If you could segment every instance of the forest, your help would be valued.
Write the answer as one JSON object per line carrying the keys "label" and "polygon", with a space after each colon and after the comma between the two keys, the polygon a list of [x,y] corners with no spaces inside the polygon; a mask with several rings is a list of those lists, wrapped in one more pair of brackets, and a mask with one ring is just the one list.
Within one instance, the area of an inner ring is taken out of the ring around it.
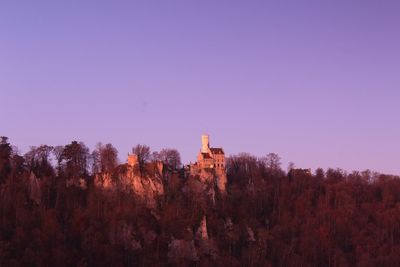
{"label": "forest", "polygon": [[131,150],[138,155],[138,168],[133,169],[118,159],[118,152],[112,144],[98,144],[92,152],[84,143],[75,141],[62,146],[39,145],[22,155],[6,136],[0,138],[0,266],[14,267],[25,266],[253,266],[321,266],[328,267],[361,266],[400,266],[400,180],[398,176],[362,171],[347,172],[340,169],[317,169],[313,173],[300,169],[283,170],[278,155],[271,153],[262,158],[246,153],[226,157],[227,192],[220,192],[213,181],[202,181],[200,177],[191,175],[181,163],[179,152],[175,149],[165,149],[153,153],[147,145],[136,145]]}

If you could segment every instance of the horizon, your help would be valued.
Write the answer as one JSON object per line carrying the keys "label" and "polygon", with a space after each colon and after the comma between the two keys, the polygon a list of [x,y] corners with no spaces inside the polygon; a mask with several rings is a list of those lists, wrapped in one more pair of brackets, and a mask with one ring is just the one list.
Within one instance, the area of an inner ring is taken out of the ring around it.
{"label": "horizon", "polygon": [[65,145],[74,140],[83,142],[92,150],[97,142],[111,143],[118,149],[120,162],[126,161],[124,156],[138,143],[148,145],[153,151],[172,147],[179,151],[184,163],[194,162],[201,143],[201,134],[209,132],[211,145],[224,148],[226,156],[245,152],[261,157],[273,151],[281,157],[284,171],[290,161],[300,168],[340,168],[347,171],[370,169],[377,172],[399,175],[400,128],[398,124],[400,85],[400,36],[398,32],[400,3],[395,1],[380,3],[373,1],[336,1],[332,3],[228,3],[171,1],[167,3],[115,3],[108,1],[82,3],[42,1],[38,3],[7,1],[0,3],[0,92],[2,103],[0,107],[1,134],[24,153],[32,146],[47,145]]}
{"label": "horizon", "polygon": [[[371,169],[344,169],[339,166],[317,167],[313,168],[306,166],[299,166],[295,164],[293,167],[296,169],[310,169],[313,174],[319,167],[325,171],[329,169],[340,170],[344,171],[345,173],[349,174],[355,171],[356,172],[371,171],[371,173],[394,175],[399,176],[398,174],[392,173],[386,173]],[[26,150],[22,150],[15,144],[13,144],[9,137],[8,141],[12,146],[16,148],[16,152],[20,155],[24,155],[32,147],[37,147],[41,145],[50,145],[54,147],[58,145],[48,144],[43,143],[39,145],[26,147]],[[128,155],[132,153],[132,149],[135,145],[132,145],[131,149],[129,149],[125,156],[116,148],[118,153],[118,158],[119,164],[123,164],[127,163]],[[188,161],[182,157],[182,166],[188,165],[197,162],[197,154],[201,149],[201,145],[198,150],[193,154],[192,159]],[[281,155],[277,154],[280,158],[281,166],[280,166],[283,171],[288,171],[289,165],[294,162],[282,160]],[[256,157],[260,159],[263,157],[267,156],[267,153],[260,155],[256,155],[246,151],[242,151],[235,154],[229,154],[225,153],[226,157],[234,156],[243,153],[249,154]],[[176,147],[162,147],[156,150],[149,146],[152,152],[159,152],[162,148],[171,149],[176,149],[180,152]],[[92,147],[83,142],[88,148],[89,148],[90,152],[94,151],[95,145]],[[72,140],[68,143],[62,144],[57,144],[64,146],[69,144],[74,141],[81,142],[80,140]],[[225,151],[227,150],[223,147],[219,146],[213,146],[210,141],[210,147],[214,147],[221,148]],[[97,142],[96,145],[100,143],[104,145],[108,143],[104,142]],[[149,145],[147,144],[140,144],[143,145]],[[268,152],[271,153],[276,153],[274,152]],[[55,159],[53,157],[52,161]],[[210,138],[211,141],[211,135]]]}

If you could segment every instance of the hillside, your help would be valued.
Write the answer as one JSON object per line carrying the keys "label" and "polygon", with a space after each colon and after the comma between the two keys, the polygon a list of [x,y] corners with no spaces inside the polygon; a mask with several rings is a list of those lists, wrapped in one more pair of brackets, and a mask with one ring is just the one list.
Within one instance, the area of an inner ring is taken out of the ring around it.
{"label": "hillside", "polygon": [[348,173],[338,169],[317,170],[312,174],[305,170],[294,169],[288,173],[282,170],[277,157],[259,158],[244,153],[226,158],[227,190],[221,191],[217,181],[218,175],[211,170],[194,175],[181,165],[177,151],[167,150],[151,154],[147,146],[136,146],[134,150],[140,155],[137,165],[120,164],[117,159],[117,151],[111,144],[99,145],[92,153],[83,143],[73,142],[65,146],[53,147],[44,145],[33,148],[26,155],[19,155],[5,137],[0,143],[0,266],[371,266],[400,266],[400,177],[373,173],[368,171]]}

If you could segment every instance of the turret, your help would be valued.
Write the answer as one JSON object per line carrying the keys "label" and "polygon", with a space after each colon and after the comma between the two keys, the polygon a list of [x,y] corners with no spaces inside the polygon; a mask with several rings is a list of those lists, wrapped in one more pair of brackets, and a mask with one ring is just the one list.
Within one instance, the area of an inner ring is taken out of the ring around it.
{"label": "turret", "polygon": [[204,153],[208,153],[209,151],[209,135],[202,135],[202,145],[201,152]]}
{"label": "turret", "polygon": [[138,163],[138,156],[135,154],[128,154],[128,165],[132,166],[130,167],[135,167]]}

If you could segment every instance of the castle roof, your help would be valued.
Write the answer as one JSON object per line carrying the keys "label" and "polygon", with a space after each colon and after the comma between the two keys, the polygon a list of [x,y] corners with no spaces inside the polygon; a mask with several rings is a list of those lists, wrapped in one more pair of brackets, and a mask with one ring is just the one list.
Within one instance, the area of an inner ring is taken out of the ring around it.
{"label": "castle roof", "polygon": [[209,158],[210,158],[212,157],[208,154],[210,153],[201,153],[204,159]]}
{"label": "castle roof", "polygon": [[210,148],[211,153],[214,154],[224,154],[224,152],[222,148]]}

